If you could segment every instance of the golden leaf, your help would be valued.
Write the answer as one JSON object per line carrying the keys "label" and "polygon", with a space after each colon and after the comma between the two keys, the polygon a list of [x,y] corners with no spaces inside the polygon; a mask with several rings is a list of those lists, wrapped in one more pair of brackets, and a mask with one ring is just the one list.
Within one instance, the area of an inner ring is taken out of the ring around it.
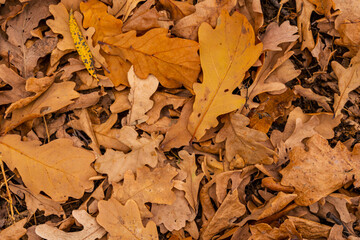
{"label": "golden leaf", "polygon": [[252,28],[246,17],[236,12],[231,16],[224,10],[219,18],[217,27],[214,30],[208,23],[203,23],[200,27],[199,32],[200,52],[201,64],[203,69],[204,77],[203,83],[195,83],[193,87],[196,95],[193,110],[189,120],[188,128],[192,135],[199,139],[205,134],[205,130],[214,127],[218,124],[217,117],[222,114],[228,113],[237,109],[243,106],[246,99],[238,95],[233,95],[232,91],[239,86],[243,79],[247,70],[251,67],[261,54],[262,48],[262,43],[255,45],[255,36]]}

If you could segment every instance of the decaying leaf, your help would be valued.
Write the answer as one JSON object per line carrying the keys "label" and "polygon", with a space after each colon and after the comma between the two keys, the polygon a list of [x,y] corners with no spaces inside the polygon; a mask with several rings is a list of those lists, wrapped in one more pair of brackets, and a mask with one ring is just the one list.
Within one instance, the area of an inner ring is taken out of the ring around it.
{"label": "decaying leaf", "polygon": [[103,50],[109,54],[122,57],[122,58],[130,61],[134,66],[134,70],[137,76],[143,79],[148,77],[149,74],[153,74],[160,82],[164,87],[173,88],[179,87],[182,85],[190,89],[197,78],[200,70],[198,53],[198,43],[190,40],[177,38],[167,38],[167,29],[161,28],[156,28],[146,32],[142,37],[137,37],[135,31],[132,31],[112,37],[105,37],[104,40]]}
{"label": "decaying leaf", "polygon": [[148,116],[144,114],[153,107],[154,102],[150,98],[154,93],[157,90],[159,82],[157,78],[153,75],[149,75],[146,79],[141,79],[137,77],[132,66],[128,73],[128,80],[130,87],[130,92],[128,96],[129,101],[131,105],[131,108],[127,117],[127,125],[134,125],[139,124],[146,121],[148,118]]}
{"label": "decaying leaf", "polygon": [[150,137],[145,134],[140,138],[138,138],[138,134],[132,127],[124,126],[118,133],[119,139],[122,139],[122,143],[126,145],[131,149],[130,153],[125,154],[122,152],[109,149],[106,152],[106,153],[98,158],[95,164],[95,169],[99,172],[108,174],[110,182],[118,182],[123,179],[125,173],[129,170],[135,172],[137,168],[147,165],[153,168],[157,165],[158,161],[158,154],[156,149],[163,138],[163,135],[156,136],[154,135]]}
{"label": "decaying leaf", "polygon": [[263,50],[266,51],[279,51],[283,50],[277,46],[282,43],[288,42],[292,42],[296,41],[299,37],[298,35],[293,35],[298,32],[298,30],[296,26],[291,26],[289,21],[286,21],[279,26],[277,23],[273,22],[266,27],[266,32],[261,37],[261,38],[263,45]]}
{"label": "decaying leaf", "polygon": [[122,185],[118,184],[113,184],[114,188],[114,198],[122,203],[126,203],[130,199],[134,200],[138,204],[142,217],[152,217],[152,215],[149,211],[144,204],[147,202],[162,204],[172,204],[176,200],[176,196],[172,190],[173,184],[172,180],[178,173],[174,168],[169,165],[164,166],[166,167],[161,168],[157,168],[152,171],[147,167],[138,168],[136,172],[136,180],[134,174],[130,171],[126,172],[124,176],[124,181]]}
{"label": "decaying leaf", "polygon": [[94,217],[90,216],[85,210],[73,210],[72,214],[79,223],[83,225],[83,230],[76,232],[65,232],[55,227],[44,224],[38,225],[35,230],[36,234],[45,239],[50,240],[57,240],[61,239],[76,240],[80,239],[87,240],[92,240],[99,239],[105,235],[106,233],[105,229],[100,226],[96,221]]}
{"label": "decaying leaf", "polygon": [[95,159],[94,154],[87,150],[79,148],[73,147],[71,140],[65,139],[58,139],[44,145],[40,146],[41,142],[37,141],[21,141],[20,136],[8,134],[0,138],[0,152],[2,152],[3,160],[11,170],[17,169],[27,187],[34,193],[38,194],[42,191],[51,197],[54,201],[66,201],[68,197],[81,198],[84,191],[93,187],[93,183],[88,179],[96,174],[90,165]]}
{"label": "decaying leaf", "polygon": [[233,95],[232,92],[242,81],[246,72],[258,58],[262,50],[262,44],[255,45],[255,37],[252,27],[244,16],[236,12],[231,16],[224,10],[219,19],[219,23],[215,29],[212,29],[210,25],[206,23],[202,24],[199,30],[200,54],[204,77],[202,84],[195,83],[193,87],[196,95],[192,113],[189,119],[188,128],[193,137],[199,139],[205,135],[205,131],[211,127],[215,127],[218,123],[216,118],[220,115],[233,111],[241,107],[245,104],[245,99],[238,95]]}
{"label": "decaying leaf", "polygon": [[109,232],[110,236],[109,240],[110,239],[141,239],[156,240],[158,239],[158,235],[156,226],[154,222],[150,221],[147,224],[145,228],[143,225],[141,219],[141,215],[138,207],[135,201],[130,199],[123,206],[117,199],[111,198],[107,201],[103,201],[103,200],[99,202],[99,215],[97,216],[97,220],[100,225],[104,227],[105,230]]}

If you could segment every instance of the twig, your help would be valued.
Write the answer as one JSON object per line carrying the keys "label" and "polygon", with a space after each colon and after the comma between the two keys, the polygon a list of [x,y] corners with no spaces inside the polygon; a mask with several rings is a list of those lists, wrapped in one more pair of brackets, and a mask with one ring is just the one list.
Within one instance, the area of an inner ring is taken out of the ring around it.
{"label": "twig", "polygon": [[11,216],[12,221],[15,222],[14,213],[13,205],[12,201],[11,192],[10,192],[5,172],[3,163],[2,159],[2,155],[0,152],[0,165],[4,181],[5,181],[5,184],[8,196],[8,202],[10,206],[10,210]]}

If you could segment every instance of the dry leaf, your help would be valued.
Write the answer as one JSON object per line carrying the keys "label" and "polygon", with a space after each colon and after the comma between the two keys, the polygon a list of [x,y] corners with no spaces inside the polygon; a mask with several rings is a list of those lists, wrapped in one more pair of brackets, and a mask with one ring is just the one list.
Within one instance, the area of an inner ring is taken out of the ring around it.
{"label": "dry leaf", "polygon": [[158,154],[156,149],[162,140],[163,139],[162,135],[157,136],[153,135],[150,137],[145,134],[140,138],[138,138],[138,134],[132,127],[124,126],[118,133],[119,137],[125,145],[127,145],[131,150],[131,152],[126,154],[122,152],[109,149],[106,152],[106,153],[98,158],[95,164],[95,169],[99,172],[108,174],[110,182],[118,182],[123,179],[125,173],[129,170],[135,172],[137,168],[147,165],[153,168],[157,165],[158,161]]}
{"label": "dry leaf", "polygon": [[332,8],[335,9],[335,5],[333,1],[331,0],[310,0],[308,1],[316,6],[316,7],[315,11],[319,14],[322,15],[326,15],[324,16],[328,19],[330,19],[331,15],[331,10]]}
{"label": "dry leaf", "polygon": [[171,191],[173,184],[172,180],[178,173],[174,168],[169,165],[164,166],[166,167],[161,168],[159,167],[152,171],[146,167],[138,168],[136,172],[136,180],[134,174],[130,171],[126,172],[124,176],[124,181],[122,185],[118,184],[113,184],[114,198],[118,200],[122,203],[126,203],[130,199],[134,200],[138,204],[142,217],[152,217],[152,215],[146,207],[144,203],[148,202],[160,204],[166,204],[170,205],[177,199],[173,191]]}
{"label": "dry leaf", "polygon": [[309,88],[304,88],[300,85],[296,85],[295,87],[294,85],[294,93],[302,96],[307,99],[316,101],[319,105],[323,107],[326,111],[331,112],[331,109],[328,103],[326,103],[332,99],[327,98],[327,97],[316,94]]}
{"label": "dry leaf", "polygon": [[177,164],[182,171],[186,173],[185,183],[184,181],[176,180],[174,182],[174,187],[185,192],[185,197],[189,204],[193,209],[194,211],[197,209],[198,201],[198,196],[199,186],[200,182],[204,176],[204,173],[196,174],[197,168],[195,160],[195,154],[190,154],[184,150],[183,150],[178,153],[178,154],[181,159],[179,163]]}
{"label": "dry leaf", "polygon": [[306,145],[309,150],[305,151],[302,147],[295,147],[290,153],[290,164],[279,172],[284,176],[282,177],[281,184],[285,186],[291,186],[295,188],[295,192],[298,196],[295,202],[299,205],[304,206],[308,206],[314,203],[340,188],[349,181],[351,181],[354,175],[358,176],[358,162],[351,160],[351,156],[346,147],[339,141],[334,149],[329,146],[326,140],[319,135],[315,135],[309,139]]}
{"label": "dry leaf", "polygon": [[59,202],[56,202],[49,198],[45,196],[40,194],[36,194],[32,193],[29,189],[21,185],[10,184],[9,187],[12,192],[16,194],[22,198],[21,195],[25,196],[25,200],[27,208],[29,211],[31,215],[35,213],[37,209],[44,211],[44,216],[48,216],[52,214],[54,214],[58,216],[65,215],[65,214]]}
{"label": "dry leaf", "polygon": [[196,40],[198,37],[198,31],[201,24],[205,22],[210,24],[213,27],[215,27],[217,23],[217,20],[222,10],[229,12],[234,8],[236,4],[236,0],[222,0],[218,1],[214,0],[203,0],[205,1],[199,2],[195,5],[196,11],[188,16],[184,17],[177,22],[172,30],[172,32],[174,35],[188,39]]}
{"label": "dry leaf", "polygon": [[255,32],[258,33],[260,27],[262,27],[264,20],[261,3],[260,4],[260,0],[239,0],[238,3],[238,11],[246,17],[254,29]]}
{"label": "dry leaf", "polygon": [[0,232],[0,239],[7,240],[17,240],[21,238],[26,233],[26,229],[23,226],[27,223],[27,219],[25,218],[17,222],[5,229]]}
{"label": "dry leaf", "polygon": [[130,87],[130,92],[128,96],[129,101],[131,106],[131,108],[127,117],[127,125],[134,125],[139,124],[146,121],[148,118],[148,116],[144,114],[153,107],[154,102],[150,98],[154,93],[157,90],[159,82],[155,76],[149,75],[146,79],[142,79],[138,78],[134,72],[133,65],[128,72],[128,79]]}
{"label": "dry leaf", "polygon": [[334,106],[333,104],[334,111],[334,115],[337,116],[341,113],[341,111],[344,107],[348,99],[349,93],[354,90],[360,86],[360,51],[351,61],[350,65],[346,70],[342,65],[334,61],[330,63],[338,79],[339,83],[339,89],[340,95],[335,94],[334,99]]}
{"label": "dry leaf", "polygon": [[114,91],[115,100],[111,106],[110,107],[110,111],[113,113],[120,113],[124,111],[129,110],[131,107],[128,97],[130,91],[127,88],[126,90],[120,91]]}
{"label": "dry leaf", "polygon": [[327,226],[328,225],[321,224],[316,222],[301,218],[290,216],[288,216],[289,220],[293,223],[298,231],[304,238],[311,239],[327,238],[329,234],[331,227]]}
{"label": "dry leaf", "polygon": [[157,229],[155,223],[151,221],[147,223],[146,227],[143,226],[139,209],[135,201],[130,199],[123,206],[120,202],[113,198],[111,198],[107,201],[103,201],[103,200],[99,202],[99,214],[96,221],[108,231],[110,235],[109,239],[113,240],[118,239],[142,239],[153,240],[158,239]]}
{"label": "dry leaf", "polygon": [[171,88],[176,88],[183,85],[191,90],[194,82],[196,82],[200,69],[199,57],[197,53],[198,49],[198,43],[190,40],[177,38],[167,38],[167,29],[161,28],[155,28],[145,33],[143,36],[137,37],[135,31],[132,31],[112,37],[105,37],[102,49],[109,54],[119,56],[131,62],[134,66],[134,70],[137,76],[142,79],[147,78],[149,74],[153,74],[160,82],[164,87]]}
{"label": "dry leaf", "polygon": [[184,2],[172,0],[159,0],[160,4],[168,11],[170,12],[171,18],[177,21],[183,18],[188,15],[189,15],[195,12],[195,7],[187,2]]}
{"label": "dry leaf", "polygon": [[189,119],[188,128],[193,137],[199,139],[205,135],[205,130],[215,126],[219,123],[216,118],[220,115],[233,111],[243,106],[245,102],[245,98],[232,94],[233,90],[242,82],[246,72],[258,58],[262,50],[262,44],[255,45],[255,37],[252,27],[244,16],[236,12],[230,17],[226,11],[223,11],[219,19],[217,27],[214,30],[209,24],[203,23],[199,30],[200,54],[204,77],[202,84],[196,82],[193,87],[196,95],[192,113]]}
{"label": "dry leaf", "polygon": [[246,208],[239,200],[238,193],[237,189],[231,193],[229,192],[225,199],[218,209],[215,214],[210,220],[203,231],[201,235],[201,239],[208,240],[212,239],[215,234],[234,225],[236,219],[242,216],[246,213]]}
{"label": "dry leaf", "polygon": [[75,86],[75,82],[63,82],[52,84],[50,88],[34,101],[25,106],[21,108],[15,109],[12,113],[11,119],[3,121],[2,132],[5,133],[16,127],[24,122],[56,111],[74,102],[71,100],[79,97],[79,93],[73,90]]}
{"label": "dry leaf", "polygon": [[92,240],[99,239],[105,235],[106,231],[96,222],[95,218],[90,215],[84,210],[73,210],[72,214],[75,219],[83,226],[83,230],[76,232],[65,232],[55,227],[45,224],[41,224],[36,227],[35,231],[37,235],[48,240],[58,240],[62,239],[71,240],[77,240],[81,239],[84,240]]}
{"label": "dry leaf", "polygon": [[[271,164],[273,161],[273,157],[277,154],[271,149],[266,146],[266,142],[270,140],[265,133],[246,127],[250,121],[247,117],[239,113],[229,114],[229,117],[225,123],[225,125],[219,132],[216,137],[216,142],[221,142],[226,140],[225,147],[226,152],[225,157],[226,161],[230,164],[230,169],[233,169],[234,167],[241,168],[249,164],[256,164],[260,163],[265,164]],[[239,163],[239,157],[241,160]]]}
{"label": "dry leaf", "polygon": [[278,46],[279,44],[289,42],[291,43],[295,41],[299,38],[299,35],[295,35],[298,31],[297,27],[295,26],[290,25],[290,21],[284,21],[280,26],[275,22],[270,23],[266,29],[266,32],[261,36],[261,40],[263,44],[263,51],[282,51],[282,48]]}
{"label": "dry leaf", "polygon": [[305,48],[307,48],[311,51],[315,46],[315,44],[313,36],[311,29],[311,23],[310,18],[312,13],[315,9],[314,5],[313,5],[308,1],[310,0],[297,0],[296,3],[296,9],[298,14],[297,25],[297,26],[299,30],[299,36],[300,34],[299,40],[302,44],[301,48],[302,52]]}
{"label": "dry leaf", "polygon": [[93,182],[88,180],[91,177],[96,175],[96,172],[92,169],[90,165],[95,159],[94,154],[87,150],[80,148],[72,147],[72,141],[67,139],[58,139],[44,145],[40,146],[41,142],[37,141],[29,141],[25,142],[21,141],[19,135],[7,135],[0,137],[0,152],[2,152],[3,160],[11,170],[17,169],[24,183],[34,194],[39,194],[42,190],[55,201],[66,201],[68,197],[81,198],[85,190],[93,188]]}

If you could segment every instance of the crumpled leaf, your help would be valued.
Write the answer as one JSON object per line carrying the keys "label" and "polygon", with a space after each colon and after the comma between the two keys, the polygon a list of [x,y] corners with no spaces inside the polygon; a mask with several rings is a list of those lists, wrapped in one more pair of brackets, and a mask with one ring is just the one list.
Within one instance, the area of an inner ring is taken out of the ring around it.
{"label": "crumpled leaf", "polygon": [[191,14],[195,12],[195,7],[187,2],[184,2],[172,0],[160,0],[159,2],[166,10],[170,12],[171,18],[177,21],[185,17],[186,16]]}
{"label": "crumpled leaf", "polygon": [[62,239],[73,240],[80,240],[78,239],[87,240],[92,240],[99,239],[105,235],[106,233],[105,229],[100,226],[96,221],[95,218],[90,215],[84,210],[73,210],[72,215],[79,223],[83,225],[83,230],[76,232],[65,232],[55,227],[45,224],[41,224],[36,227],[35,231],[37,235],[48,240],[58,240]]}
{"label": "crumpled leaf", "polygon": [[292,42],[296,41],[299,37],[299,35],[294,35],[298,32],[298,28],[295,26],[290,25],[290,21],[284,21],[280,26],[275,22],[270,23],[267,27],[265,33],[261,36],[261,40],[263,44],[263,51],[280,51],[283,49],[277,45],[287,42]]}
{"label": "crumpled leaf", "polygon": [[330,19],[331,15],[331,10],[332,8],[335,9],[335,5],[333,1],[331,0],[310,0],[308,1],[316,6],[315,10],[318,14],[323,15],[328,19]]}
{"label": "crumpled leaf", "polygon": [[323,107],[326,111],[331,112],[331,109],[328,103],[327,102],[331,100],[325,96],[322,96],[315,93],[309,88],[305,88],[300,85],[296,85],[295,87],[294,85],[294,93],[302,96],[307,99],[316,101],[319,105]]}
{"label": "crumpled leaf", "polygon": [[217,210],[215,214],[208,223],[203,231],[201,235],[201,239],[208,240],[212,239],[215,234],[236,224],[233,222],[238,218],[242,216],[246,213],[246,207],[240,201],[238,195],[238,190],[236,189],[231,193],[229,192],[223,202]]}
{"label": "crumpled leaf", "polygon": [[340,95],[335,94],[334,99],[334,106],[333,104],[334,111],[334,115],[337,116],[340,114],[348,99],[350,92],[354,90],[360,86],[360,51],[351,61],[349,67],[345,69],[342,65],[335,61],[331,61],[331,65],[338,79],[339,83],[339,89]]}
{"label": "crumpled leaf", "polygon": [[288,216],[289,220],[293,223],[298,231],[304,238],[308,239],[312,239],[327,238],[331,229],[329,226],[312,221],[302,218],[292,216]]}
{"label": "crumpled leaf", "polygon": [[238,4],[237,11],[238,11],[246,17],[252,26],[255,32],[258,33],[259,29],[263,24],[264,22],[264,18],[262,9],[261,2],[260,0],[239,0],[237,4]]}
{"label": "crumpled leaf", "polygon": [[15,109],[12,113],[11,119],[3,121],[3,124],[1,130],[4,134],[5,133],[16,127],[26,121],[39,117],[46,115],[46,114],[54,112],[74,102],[71,100],[79,97],[79,93],[73,90],[75,86],[75,82],[62,82],[52,84],[50,88],[34,101],[25,106],[21,108]]}
{"label": "crumpled leaf", "polygon": [[304,206],[308,206],[318,201],[322,198],[342,187],[343,185],[352,180],[353,176],[359,177],[358,159],[354,159],[356,155],[353,156],[353,161],[351,155],[345,146],[339,141],[335,148],[331,148],[326,140],[317,134],[312,137],[308,140],[306,146],[310,150],[306,151],[301,147],[295,147],[290,153],[290,163],[283,169],[280,172],[283,176],[281,184],[285,186],[291,186],[295,188],[295,192],[298,196],[294,201],[299,205]]}
{"label": "crumpled leaf", "polygon": [[1,91],[0,92],[0,105],[2,105],[12,103],[21,99],[29,96],[31,94],[30,93],[26,91],[25,87],[26,83],[25,79],[21,77],[12,70],[9,68],[4,65],[6,64],[1,64],[0,67],[0,75],[1,80],[13,87],[12,88],[11,90]]}
{"label": "crumpled leaf", "polygon": [[128,79],[130,87],[130,92],[128,96],[130,104],[131,104],[131,108],[127,116],[127,125],[134,125],[139,124],[146,121],[148,118],[148,116],[144,114],[153,107],[154,102],[150,98],[154,93],[157,90],[159,82],[155,76],[150,75],[145,79],[141,79],[137,77],[132,66],[128,73]]}
{"label": "crumpled leaf", "polygon": [[237,95],[233,95],[232,92],[242,81],[246,72],[258,58],[262,50],[262,43],[255,45],[255,36],[252,27],[244,16],[236,12],[230,17],[226,11],[223,11],[219,19],[217,27],[214,29],[207,23],[202,24],[199,30],[200,54],[204,77],[202,83],[195,83],[193,87],[196,95],[192,113],[189,119],[188,128],[193,137],[199,139],[205,135],[205,130],[215,126],[219,123],[216,118],[220,115],[233,111],[241,107],[245,104],[245,98]]}
{"label": "crumpled leaf", "polygon": [[187,221],[193,221],[196,215],[194,211],[191,211],[187,201],[184,196],[184,191],[175,190],[176,199],[171,205],[159,204],[152,204],[151,212],[154,216],[151,219],[158,225],[163,225],[168,231],[179,230],[185,227]]}
{"label": "crumpled leaf", "polygon": [[250,121],[247,117],[239,113],[234,113],[229,115],[229,117],[225,123],[225,125],[219,132],[216,137],[216,142],[221,142],[226,140],[225,147],[226,152],[225,154],[225,158],[230,164],[230,169],[233,169],[235,167],[241,168],[249,164],[271,164],[273,161],[273,157],[277,155],[272,149],[268,148],[265,143],[270,140],[265,133],[246,127]]}
{"label": "crumpled leaf", "polygon": [[199,186],[200,182],[204,176],[204,173],[196,174],[197,168],[195,160],[195,154],[189,154],[187,151],[183,150],[178,153],[178,154],[181,159],[181,161],[177,164],[181,170],[185,172],[186,174],[185,183],[184,181],[176,180],[173,182],[175,183],[174,187],[185,192],[185,197],[191,207],[195,210],[197,209],[198,201],[198,196]]}
{"label": "crumpled leaf", "polygon": [[21,220],[8,227],[0,232],[0,239],[9,240],[17,240],[21,238],[22,236],[26,234],[26,230],[23,226],[27,223],[27,219],[25,218]]}
{"label": "crumpled leaf", "polygon": [[134,70],[137,76],[143,79],[147,78],[149,74],[153,74],[160,82],[164,87],[171,88],[176,88],[183,85],[191,90],[194,82],[196,82],[200,69],[199,57],[197,53],[198,49],[198,43],[190,40],[177,38],[167,38],[167,29],[161,28],[156,28],[150,30],[140,37],[136,37],[136,32],[132,31],[112,37],[105,37],[102,49],[109,54],[122,57],[122,58],[130,61],[134,66]]}
{"label": "crumpled leaf", "polygon": [[130,153],[124,154],[123,152],[117,151],[110,149],[107,150],[106,153],[98,158],[95,164],[95,169],[99,172],[108,174],[110,182],[118,182],[123,179],[125,173],[129,170],[135,172],[137,168],[147,165],[153,168],[157,165],[158,161],[158,154],[156,149],[164,137],[161,135],[157,136],[153,135],[150,137],[145,134],[140,138],[138,138],[138,133],[132,128],[128,126],[124,126],[119,132],[118,135],[119,139],[132,150]]}
{"label": "crumpled leaf", "polygon": [[157,168],[152,171],[147,167],[138,168],[136,172],[136,180],[134,175],[131,171],[127,171],[124,176],[124,181],[122,185],[118,184],[113,184],[113,197],[122,203],[126,203],[130,199],[134,200],[138,204],[141,215],[145,218],[149,218],[153,216],[152,215],[145,205],[146,202],[161,204],[166,204],[170,205],[176,200],[176,196],[172,190],[173,184],[172,180],[178,173],[174,168],[169,165],[165,165],[167,166],[161,168]]}
{"label": "crumpled leaf", "polygon": [[135,201],[130,199],[123,206],[120,202],[113,198],[111,198],[107,201],[103,200],[99,201],[99,214],[96,219],[99,224],[104,227],[106,231],[108,231],[110,235],[109,240],[122,239],[144,239],[153,240],[158,239],[158,235],[156,225],[153,221],[149,221],[145,227],[143,226],[139,209]]}
{"label": "crumpled leaf", "polygon": [[260,223],[249,227],[252,235],[250,240],[263,240],[284,239],[288,239],[286,238],[295,239],[301,239],[302,237],[297,231],[294,224],[289,220],[287,219],[280,225],[279,229],[275,227],[273,228],[269,225],[265,223]]}
{"label": "crumpled leaf", "polygon": [[124,111],[129,110],[131,107],[131,105],[128,98],[129,92],[130,92],[129,89],[124,89],[126,90],[118,91],[114,91],[115,100],[110,107],[110,111],[113,113],[120,113]]}
{"label": "crumpled leaf", "polygon": [[214,0],[203,0],[205,1],[199,2],[195,5],[196,11],[188,16],[182,18],[178,21],[176,23],[172,30],[172,32],[174,35],[188,39],[196,40],[198,37],[198,31],[201,24],[205,22],[210,24],[213,27],[215,27],[217,23],[217,19],[223,9],[229,12],[234,8],[236,4],[236,0],[222,0],[218,1]]}
{"label": "crumpled leaf", "polygon": [[309,2],[309,0],[297,0],[296,3],[296,9],[299,14],[298,17],[297,22],[297,26],[299,30],[299,36],[300,34],[299,40],[302,44],[301,47],[301,51],[302,51],[306,48],[308,48],[310,52],[315,46],[315,44],[313,36],[311,29],[311,23],[310,18],[312,13],[315,9],[314,5]]}
{"label": "crumpled leaf", "polygon": [[68,197],[81,198],[85,190],[89,189],[93,187],[93,182],[88,179],[97,174],[90,165],[95,159],[94,153],[84,149],[73,147],[72,141],[67,139],[56,139],[47,144],[40,146],[41,141],[29,141],[25,142],[21,140],[19,135],[14,135],[8,134],[0,138],[0,152],[2,152],[3,160],[11,170],[17,169],[24,183],[33,193],[38,194],[42,191],[51,197],[55,201],[66,201]]}
{"label": "crumpled leaf", "polygon": [[29,189],[21,185],[9,184],[9,187],[12,192],[16,194],[22,198],[21,195],[25,196],[25,198],[26,206],[29,211],[31,215],[35,213],[37,209],[44,211],[44,216],[48,216],[52,214],[54,214],[58,216],[65,215],[65,214],[59,202],[55,202],[55,201],[45,196],[40,194],[36,194],[32,193]]}

